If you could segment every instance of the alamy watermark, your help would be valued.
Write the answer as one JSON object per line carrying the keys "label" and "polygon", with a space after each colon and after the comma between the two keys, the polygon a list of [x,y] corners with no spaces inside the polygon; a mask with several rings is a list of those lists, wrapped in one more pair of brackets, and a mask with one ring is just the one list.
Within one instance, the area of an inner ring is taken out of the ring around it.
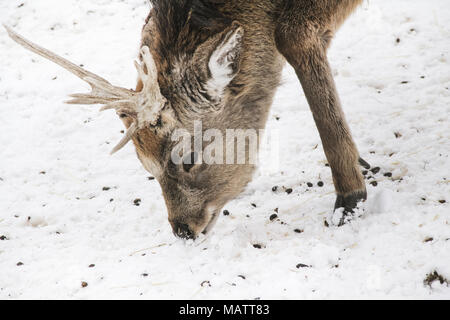
{"label": "alamy watermark", "polygon": [[177,165],[186,164],[200,164],[204,163],[210,165],[255,165],[259,166],[262,172],[271,173],[277,172],[279,168],[279,134],[278,130],[255,129],[228,129],[222,130],[211,128],[203,131],[203,125],[201,121],[194,121],[194,127],[193,134],[185,129],[175,129],[171,136],[171,140],[177,143],[172,150],[171,157],[172,162]]}

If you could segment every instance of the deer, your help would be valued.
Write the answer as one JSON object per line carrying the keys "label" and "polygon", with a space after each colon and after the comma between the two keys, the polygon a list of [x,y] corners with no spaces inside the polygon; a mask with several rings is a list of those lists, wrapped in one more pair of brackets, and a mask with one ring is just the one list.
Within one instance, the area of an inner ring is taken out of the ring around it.
{"label": "deer", "polygon": [[115,86],[103,78],[24,38],[9,27],[5,27],[10,37],[19,44],[66,69],[90,85],[92,92],[72,94],[68,104],[91,105],[103,105],[102,110],[114,110],[128,130],[111,152],[117,152],[132,140],[138,158],[146,170],[156,178],[160,185],[167,209],[169,222],[176,237],[184,239],[195,239],[211,230],[225,205],[240,194],[252,179],[255,168],[255,164],[206,164],[196,160],[198,155],[190,151],[184,156],[187,160],[180,164],[174,163],[170,156],[177,143],[169,137],[175,130],[182,128],[191,133],[194,129],[194,121],[202,121],[203,129],[214,128],[223,132],[229,128],[264,129],[276,90],[280,83],[282,69],[287,61],[296,73],[314,118],[331,172],[336,194],[334,212],[340,209],[342,216],[337,224],[341,227],[352,215],[356,207],[368,198],[365,183],[359,165],[370,168],[369,164],[361,158],[345,118],[327,56],[327,51],[336,32],[350,14],[361,4],[361,0],[151,0],[151,9],[143,27],[138,59],[135,63],[138,76],[135,90]]}

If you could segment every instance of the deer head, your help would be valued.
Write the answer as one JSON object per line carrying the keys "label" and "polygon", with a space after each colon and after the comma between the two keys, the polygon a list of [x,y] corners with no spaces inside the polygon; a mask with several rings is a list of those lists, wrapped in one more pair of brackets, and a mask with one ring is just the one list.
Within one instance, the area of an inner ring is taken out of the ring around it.
{"label": "deer head", "polygon": [[[195,130],[195,122],[201,121],[204,131],[211,128],[223,133],[228,128],[237,128],[237,117],[228,107],[234,104],[238,96],[228,88],[240,70],[241,55],[244,31],[237,23],[230,24],[225,28],[197,41],[190,49],[180,50],[176,55],[162,56],[164,51],[168,50],[155,23],[150,18],[144,27],[139,59],[135,64],[138,76],[138,84],[136,90],[130,90],[112,85],[105,79],[82,68],[20,36],[9,27],[5,27],[11,38],[19,44],[68,70],[90,85],[92,89],[90,93],[72,94],[68,104],[99,104],[104,106],[100,110],[115,110],[126,126],[127,131],[123,138],[113,149],[112,153],[116,152],[132,140],[136,148],[137,155],[144,166],[160,183],[168,211],[168,218],[175,234],[183,238],[196,238],[200,233],[209,231],[219,216],[219,212],[225,203],[239,194],[251,178],[254,166],[250,164],[208,164],[198,161],[198,153],[192,149],[181,155],[183,162],[178,164],[173,161],[174,150],[180,143],[172,138],[173,133],[180,129],[192,134]],[[199,149],[201,154],[206,145],[203,141]]]}

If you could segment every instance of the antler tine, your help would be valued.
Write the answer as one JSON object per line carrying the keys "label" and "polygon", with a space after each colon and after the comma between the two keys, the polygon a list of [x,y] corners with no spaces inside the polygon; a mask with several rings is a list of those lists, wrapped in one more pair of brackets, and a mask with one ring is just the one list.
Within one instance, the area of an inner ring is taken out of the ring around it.
{"label": "antler tine", "polygon": [[[12,40],[29,50],[59,65],[89,84],[92,89],[92,99],[95,95],[99,98],[104,98],[111,96],[110,98],[130,96],[130,90],[114,86],[105,79],[95,74],[84,69],[62,57],[38,45],[18,34],[8,26],[4,25],[4,26]],[[87,104],[95,104],[92,100],[85,102],[82,100],[73,100],[68,103]],[[103,100],[97,103],[104,103]]]}
{"label": "antler tine", "polygon": [[[150,52],[149,47],[143,46],[141,49],[141,54],[143,62],[140,66],[144,73],[139,75],[141,78],[145,88],[150,90],[154,92],[153,94],[158,95],[159,92],[160,94],[157,76],[157,68],[153,57]],[[146,66],[147,72],[145,73],[142,66]]]}
{"label": "antler tine", "polygon": [[145,73],[143,68],[141,64],[139,64],[135,59],[134,64],[136,69],[138,73],[138,78],[142,81],[144,81],[147,75]]}
{"label": "antler tine", "polygon": [[3,25],[11,39],[25,48],[59,65],[74,74],[81,79],[86,81],[86,78],[96,79],[97,81],[107,83],[109,84],[109,82],[103,78],[84,69],[62,57],[26,39],[17,33],[8,26],[4,24]]}
{"label": "antler tine", "polygon": [[157,75],[156,65],[152,55],[150,53],[149,47],[145,46],[144,45],[141,49],[141,53],[142,57],[147,69],[147,75],[152,76]]}
{"label": "antler tine", "polygon": [[132,138],[138,129],[137,123],[135,122],[133,122],[127,130],[124,136],[119,142],[113,149],[110,153],[111,155],[115,153],[124,147]]}
{"label": "antler tine", "polygon": [[132,138],[136,131],[150,125],[156,125],[165,102],[165,98],[160,94],[157,78],[157,72],[156,65],[148,47],[144,46],[141,49],[142,63],[135,62],[136,69],[144,85],[144,90],[139,92],[119,87],[113,85],[103,78],[95,74],[84,69],[62,57],[26,39],[14,31],[9,26],[4,25],[10,37],[16,42],[25,48],[59,65],[72,73],[90,85],[92,89],[90,93],[69,95],[74,98],[65,102],[69,104],[104,104],[100,111],[115,109],[117,114],[124,114],[133,119],[133,122],[122,139],[112,151],[111,154],[115,153],[126,145]]}
{"label": "antler tine", "polygon": [[[62,57],[36,44],[20,35],[6,25],[3,25],[11,39],[20,45],[29,50],[57,64],[72,73],[91,86],[91,93],[85,94],[71,94],[72,99],[65,102],[69,104],[106,104],[101,110],[115,109],[119,113],[134,114],[132,98],[134,91],[114,86],[105,79],[95,74],[84,69]],[[133,123],[128,130],[126,134],[116,147],[112,150],[113,154],[125,146],[131,139],[137,128],[137,124]]]}
{"label": "antler tine", "polygon": [[102,111],[113,109],[117,110],[121,108],[125,108],[129,107],[129,109],[134,109],[132,108],[136,105],[134,103],[128,100],[116,100],[118,101],[108,102],[110,103],[105,102],[105,105],[99,110]]}
{"label": "antler tine", "polygon": [[114,100],[110,99],[112,98],[102,98],[96,95],[88,94],[76,93],[78,94],[72,94],[68,95],[73,98],[75,98],[74,99],[63,101],[67,104],[84,104],[88,105],[95,104],[107,104]]}

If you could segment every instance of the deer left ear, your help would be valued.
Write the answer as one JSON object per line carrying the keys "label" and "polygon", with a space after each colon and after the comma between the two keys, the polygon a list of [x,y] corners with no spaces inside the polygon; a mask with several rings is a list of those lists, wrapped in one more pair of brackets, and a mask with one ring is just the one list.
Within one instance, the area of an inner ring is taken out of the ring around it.
{"label": "deer left ear", "polygon": [[240,65],[240,60],[244,31],[242,27],[236,24],[234,24],[231,30],[226,31],[222,37],[222,40],[212,53],[209,60],[208,66],[211,78],[207,82],[206,86],[209,93],[212,97],[220,99],[225,89],[230,83],[239,71]]}

